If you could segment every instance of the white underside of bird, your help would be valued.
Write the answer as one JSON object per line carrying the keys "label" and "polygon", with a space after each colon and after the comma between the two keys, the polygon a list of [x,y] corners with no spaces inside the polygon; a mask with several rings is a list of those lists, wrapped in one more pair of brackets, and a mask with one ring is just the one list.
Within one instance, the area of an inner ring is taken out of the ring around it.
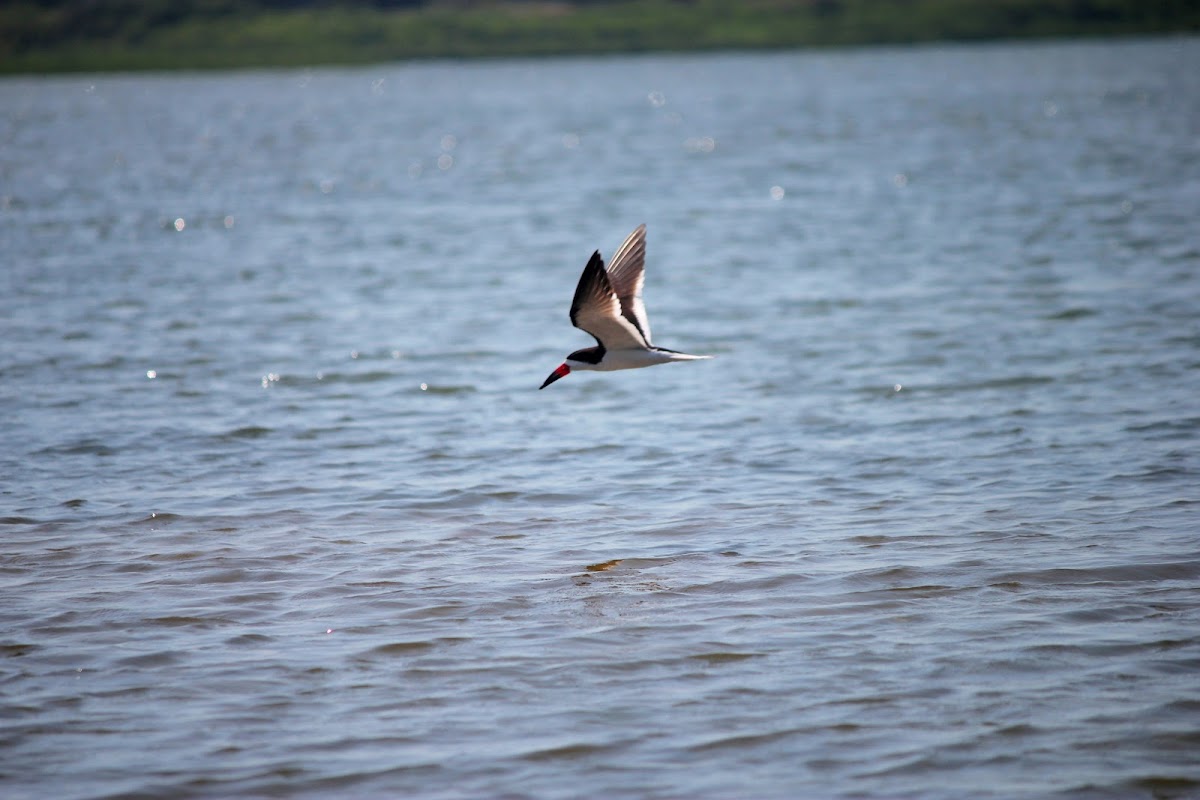
{"label": "white underside of bird", "polygon": [[651,345],[649,324],[642,296],[645,253],[645,225],[634,230],[617,251],[607,269],[598,251],[593,254],[579,279],[570,313],[572,324],[593,336],[598,345],[573,352],[542,384],[541,389],[575,370],[604,371],[641,368],[665,363],[709,359],[713,356],[682,353]]}
{"label": "white underside of bird", "polygon": [[654,348],[649,349],[607,350],[604,357],[600,363],[594,364],[574,360],[568,357],[565,362],[573,370],[609,371],[640,368],[678,361],[703,360],[713,358],[708,355],[692,355]]}

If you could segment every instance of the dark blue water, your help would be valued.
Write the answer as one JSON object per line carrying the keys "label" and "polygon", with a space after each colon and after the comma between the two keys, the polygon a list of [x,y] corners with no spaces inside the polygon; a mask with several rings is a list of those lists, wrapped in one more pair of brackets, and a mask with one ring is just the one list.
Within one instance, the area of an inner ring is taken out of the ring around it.
{"label": "dark blue water", "polygon": [[[0,793],[7,798],[192,797],[959,797],[1182,798],[1200,793],[1200,46],[1195,39],[407,65],[286,72],[2,79],[0,100]],[[576,278],[594,248],[608,255],[639,222],[650,228],[646,297],[657,344],[717,359],[620,373],[574,374],[539,393],[537,386],[567,353],[592,342],[566,318]]]}

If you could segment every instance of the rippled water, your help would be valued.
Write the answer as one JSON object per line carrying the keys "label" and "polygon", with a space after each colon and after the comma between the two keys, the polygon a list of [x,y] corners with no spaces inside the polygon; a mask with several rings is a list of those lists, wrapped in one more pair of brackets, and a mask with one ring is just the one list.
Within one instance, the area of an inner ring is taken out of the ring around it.
{"label": "rippled water", "polygon": [[[0,791],[6,798],[165,797],[1200,797],[1200,43],[1189,40],[402,65],[286,72],[0,80],[0,622]],[[609,254],[639,222],[649,224],[647,300],[658,344],[718,358],[624,373],[578,374],[536,391],[565,354],[591,342],[566,319],[576,278],[593,248]]]}

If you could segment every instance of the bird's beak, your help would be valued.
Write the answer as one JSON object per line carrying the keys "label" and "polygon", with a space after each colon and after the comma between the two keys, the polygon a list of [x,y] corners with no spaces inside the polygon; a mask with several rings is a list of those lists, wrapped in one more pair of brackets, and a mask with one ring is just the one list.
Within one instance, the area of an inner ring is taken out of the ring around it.
{"label": "bird's beak", "polygon": [[570,373],[570,367],[565,363],[563,363],[549,375],[539,389],[543,389],[547,386]]}

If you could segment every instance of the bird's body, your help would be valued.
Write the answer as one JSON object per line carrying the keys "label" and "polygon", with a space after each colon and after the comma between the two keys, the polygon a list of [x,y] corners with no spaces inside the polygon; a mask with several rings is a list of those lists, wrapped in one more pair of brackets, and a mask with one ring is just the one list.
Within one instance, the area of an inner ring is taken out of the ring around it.
{"label": "bird's body", "polygon": [[542,384],[542,388],[575,370],[607,371],[640,368],[669,362],[708,359],[712,356],[692,355],[652,346],[650,336],[650,328],[642,296],[645,253],[645,226],[640,224],[618,249],[607,269],[597,250],[585,267],[577,286],[570,313],[572,324],[593,336],[598,345],[573,352]]}
{"label": "bird's body", "polygon": [[606,350],[599,362],[593,361],[594,353],[599,353],[600,347],[593,347],[571,354],[566,360],[573,370],[609,371],[640,368],[676,361],[698,360],[711,358],[711,356],[690,355],[655,347],[636,349],[628,349]]}

